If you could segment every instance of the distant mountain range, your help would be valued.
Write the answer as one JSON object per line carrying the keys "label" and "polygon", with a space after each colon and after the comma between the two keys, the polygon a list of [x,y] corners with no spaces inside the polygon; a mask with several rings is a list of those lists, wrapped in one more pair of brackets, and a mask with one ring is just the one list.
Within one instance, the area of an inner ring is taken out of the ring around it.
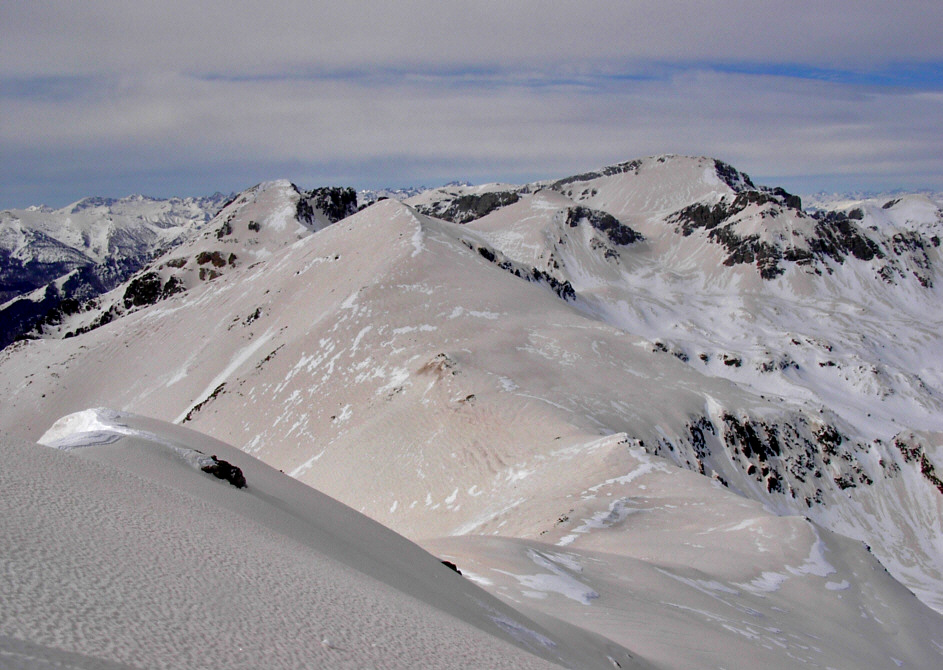
{"label": "distant mountain range", "polygon": [[78,304],[112,289],[140,269],[156,254],[181,242],[215,215],[227,198],[220,193],[209,197],[161,200],[138,195],[120,199],[87,198],[60,209],[40,207],[0,211],[0,346],[4,346],[33,329],[55,310],[66,311],[77,308]]}
{"label": "distant mountain range", "polygon": [[[470,579],[553,630],[553,622],[582,628],[637,655],[638,667],[895,667],[936,667],[943,658],[943,200],[928,193],[806,201],[778,187],[762,186],[734,167],[713,158],[666,155],[638,159],[563,178],[528,184],[464,184],[365,198],[346,188],[301,189],[286,181],[263,183],[218,203],[189,204],[191,217],[171,243],[152,242],[138,268],[90,299],[67,302],[53,264],[111,259],[105,243],[49,242],[47,287],[60,302],[0,353],[0,430],[35,443],[58,418],[102,406],[180,424],[210,435],[339,500],[457,565]],[[42,301],[40,286],[3,305]],[[22,268],[40,253],[16,256]]]}

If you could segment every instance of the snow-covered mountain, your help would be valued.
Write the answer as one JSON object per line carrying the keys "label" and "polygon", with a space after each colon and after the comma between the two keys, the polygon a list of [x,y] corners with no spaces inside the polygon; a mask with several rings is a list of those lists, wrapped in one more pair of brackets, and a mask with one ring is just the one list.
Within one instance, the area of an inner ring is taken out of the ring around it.
{"label": "snow-covered mountain", "polygon": [[357,191],[357,200],[360,207],[368,206],[379,200],[386,199],[391,199],[402,200],[419,194],[429,190],[425,187],[404,187],[402,188],[362,189]]}
{"label": "snow-covered mountain", "polygon": [[222,440],[355,508],[463,568],[466,575],[552,630],[553,620],[591,630],[657,667],[765,666],[936,667],[943,651],[943,316],[941,299],[941,203],[927,195],[849,202],[834,210],[803,211],[800,199],[780,189],[756,186],[744,173],[713,159],[661,155],[537,185],[446,186],[400,201],[387,198],[330,225],[327,217],[298,222],[310,199],[286,182],[263,185],[242,195],[202,231],[36,341],[17,343],[0,352],[0,429],[35,442],[60,417],[100,405],[180,423]]}
{"label": "snow-covered mountain", "polygon": [[0,214],[0,348],[26,332],[64,301],[66,310],[113,288],[147,263],[155,253],[176,244],[208,221],[226,201],[226,196],[216,194],[210,197],[160,200],[137,195],[119,199],[87,198],[60,209],[39,206],[21,210],[4,210]]}
{"label": "snow-covered mountain", "polygon": [[[219,276],[235,265],[268,257],[273,251],[356,211],[357,195],[351,188],[325,187],[303,192],[288,181],[264,182],[224,201],[220,195],[198,201],[191,199],[181,202],[208,207],[202,220],[182,221],[180,225],[170,226],[168,215],[139,214],[140,222],[126,216],[116,228],[111,209],[123,213],[129,203],[145,202],[139,196],[121,201],[85,199],[69,211],[84,212],[105,207],[111,210],[91,212],[76,229],[70,217],[56,227],[43,220],[45,227],[71,243],[83,224],[105,240],[89,249],[87,255],[101,259],[74,269],[51,282],[0,307],[0,314],[8,324],[1,346],[26,333],[31,337],[74,335],[115,319],[120,315]],[[98,296],[129,279],[122,292],[98,300]],[[20,244],[15,253],[23,257],[36,251],[28,244]],[[151,201],[163,205],[176,205],[178,201]],[[83,232],[83,241],[90,238]],[[240,255],[233,252],[238,246]]]}
{"label": "snow-covered mountain", "polygon": [[289,181],[262,182],[233,197],[201,231],[160,255],[117,290],[75,307],[71,312],[59,311],[42,323],[39,330],[44,335],[69,337],[94,329],[126,314],[192,288],[200,283],[214,280],[237,267],[262,262],[279,250],[356,211],[356,193],[350,188],[326,187],[304,193]]}

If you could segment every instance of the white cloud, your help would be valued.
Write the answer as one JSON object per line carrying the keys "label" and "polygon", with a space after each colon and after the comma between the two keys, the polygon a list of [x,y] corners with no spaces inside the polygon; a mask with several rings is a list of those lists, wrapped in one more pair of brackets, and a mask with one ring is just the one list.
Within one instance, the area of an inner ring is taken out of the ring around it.
{"label": "white cloud", "polygon": [[553,3],[540,0],[520,0],[510,3],[484,0],[320,3],[275,1],[264,4],[239,0],[198,2],[165,0],[159,3],[88,0],[79,3],[34,1],[4,4],[0,70],[6,74],[48,74],[154,70],[252,73],[279,72],[296,67],[330,70],[388,65],[410,69],[492,66],[513,70],[567,64],[575,71],[634,62],[659,61],[787,62],[832,66],[863,67],[895,61],[943,59],[943,43],[938,39],[943,13],[937,1],[884,2],[757,1],[730,0],[696,3],[673,0],[620,0]]}
{"label": "white cloud", "polygon": [[804,176],[826,177],[836,183],[861,178],[888,186],[943,185],[943,96],[940,81],[918,91],[763,74],[805,68],[881,69],[916,59],[931,66],[943,60],[940,3],[605,2],[561,3],[425,2],[333,4],[228,2],[188,3],[37,2],[4,4],[0,12],[0,80],[4,112],[0,119],[0,148],[5,156],[0,207],[16,192],[41,189],[40,180],[64,183],[94,174],[102,181],[95,193],[109,194],[108,171],[145,178],[139,189],[159,194],[147,175],[177,192],[194,192],[186,184],[204,185],[213,170],[220,188],[243,188],[247,173],[257,180],[274,177],[379,185],[449,178],[490,179],[553,176],[647,154],[669,152],[716,155],[757,176],[779,177],[794,185]]}

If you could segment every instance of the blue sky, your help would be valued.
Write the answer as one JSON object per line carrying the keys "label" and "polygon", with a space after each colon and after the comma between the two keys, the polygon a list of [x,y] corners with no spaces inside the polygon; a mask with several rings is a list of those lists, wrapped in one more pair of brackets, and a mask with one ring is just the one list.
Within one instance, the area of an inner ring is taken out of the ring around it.
{"label": "blue sky", "polygon": [[641,156],[671,153],[716,156],[753,175],[754,180],[799,192],[943,188],[943,2],[677,2],[672,0],[495,3],[404,1],[396,3],[226,2],[32,2],[0,4],[0,209],[43,203],[58,207],[88,195],[191,195],[239,190],[263,180],[286,177],[307,188],[332,183],[366,187],[440,184],[452,180],[520,182],[570,174]]}

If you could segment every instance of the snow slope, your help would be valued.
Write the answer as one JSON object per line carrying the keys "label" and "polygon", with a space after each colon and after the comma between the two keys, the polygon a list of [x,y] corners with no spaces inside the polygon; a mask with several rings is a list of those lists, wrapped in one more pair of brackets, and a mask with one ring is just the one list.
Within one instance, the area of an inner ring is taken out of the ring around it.
{"label": "snow slope", "polygon": [[[304,193],[287,180],[260,183],[231,198],[213,218],[198,230],[191,230],[115,290],[81,303],[71,300],[62,300],[62,290],[49,297],[49,288],[36,290],[25,299],[6,306],[11,313],[23,303],[50,310],[30,333],[31,337],[69,337],[94,329],[123,315],[187,290],[202,282],[212,281],[236,267],[256,263],[268,258],[276,251],[297,241],[356,210],[356,193],[351,189],[324,187]],[[59,306],[50,308],[47,303]]]}
{"label": "snow slope", "polygon": [[[583,490],[566,501],[570,511],[536,541],[505,536],[466,535],[426,541],[429,550],[458,564],[464,579],[411,543],[365,517],[216,440],[163,422],[103,408],[65,416],[41,437],[42,446],[11,439],[2,440],[6,572],[0,621],[0,660],[69,661],[67,667],[193,667],[479,667],[552,667],[592,668],[771,667],[933,667],[940,662],[943,618],[912,597],[860,544],[828,533],[800,517],[779,517],[697,475],[607,437],[557,459],[569,480],[572,460],[603,471],[619,453],[625,475]],[[208,459],[238,466],[247,484],[241,490],[200,470]]]}
{"label": "snow slope", "polygon": [[[94,668],[110,663],[149,668],[426,667],[612,668],[614,658],[623,667],[647,667],[626,650],[568,625],[548,631],[459,576],[417,546],[354,511],[226,445],[186,429],[109,410],[91,410],[57,423],[42,439],[49,447],[3,438],[3,550],[5,568],[0,615],[0,663],[52,662],[66,655],[69,667]],[[240,490],[193,467],[195,450],[239,465],[248,483]]]}

